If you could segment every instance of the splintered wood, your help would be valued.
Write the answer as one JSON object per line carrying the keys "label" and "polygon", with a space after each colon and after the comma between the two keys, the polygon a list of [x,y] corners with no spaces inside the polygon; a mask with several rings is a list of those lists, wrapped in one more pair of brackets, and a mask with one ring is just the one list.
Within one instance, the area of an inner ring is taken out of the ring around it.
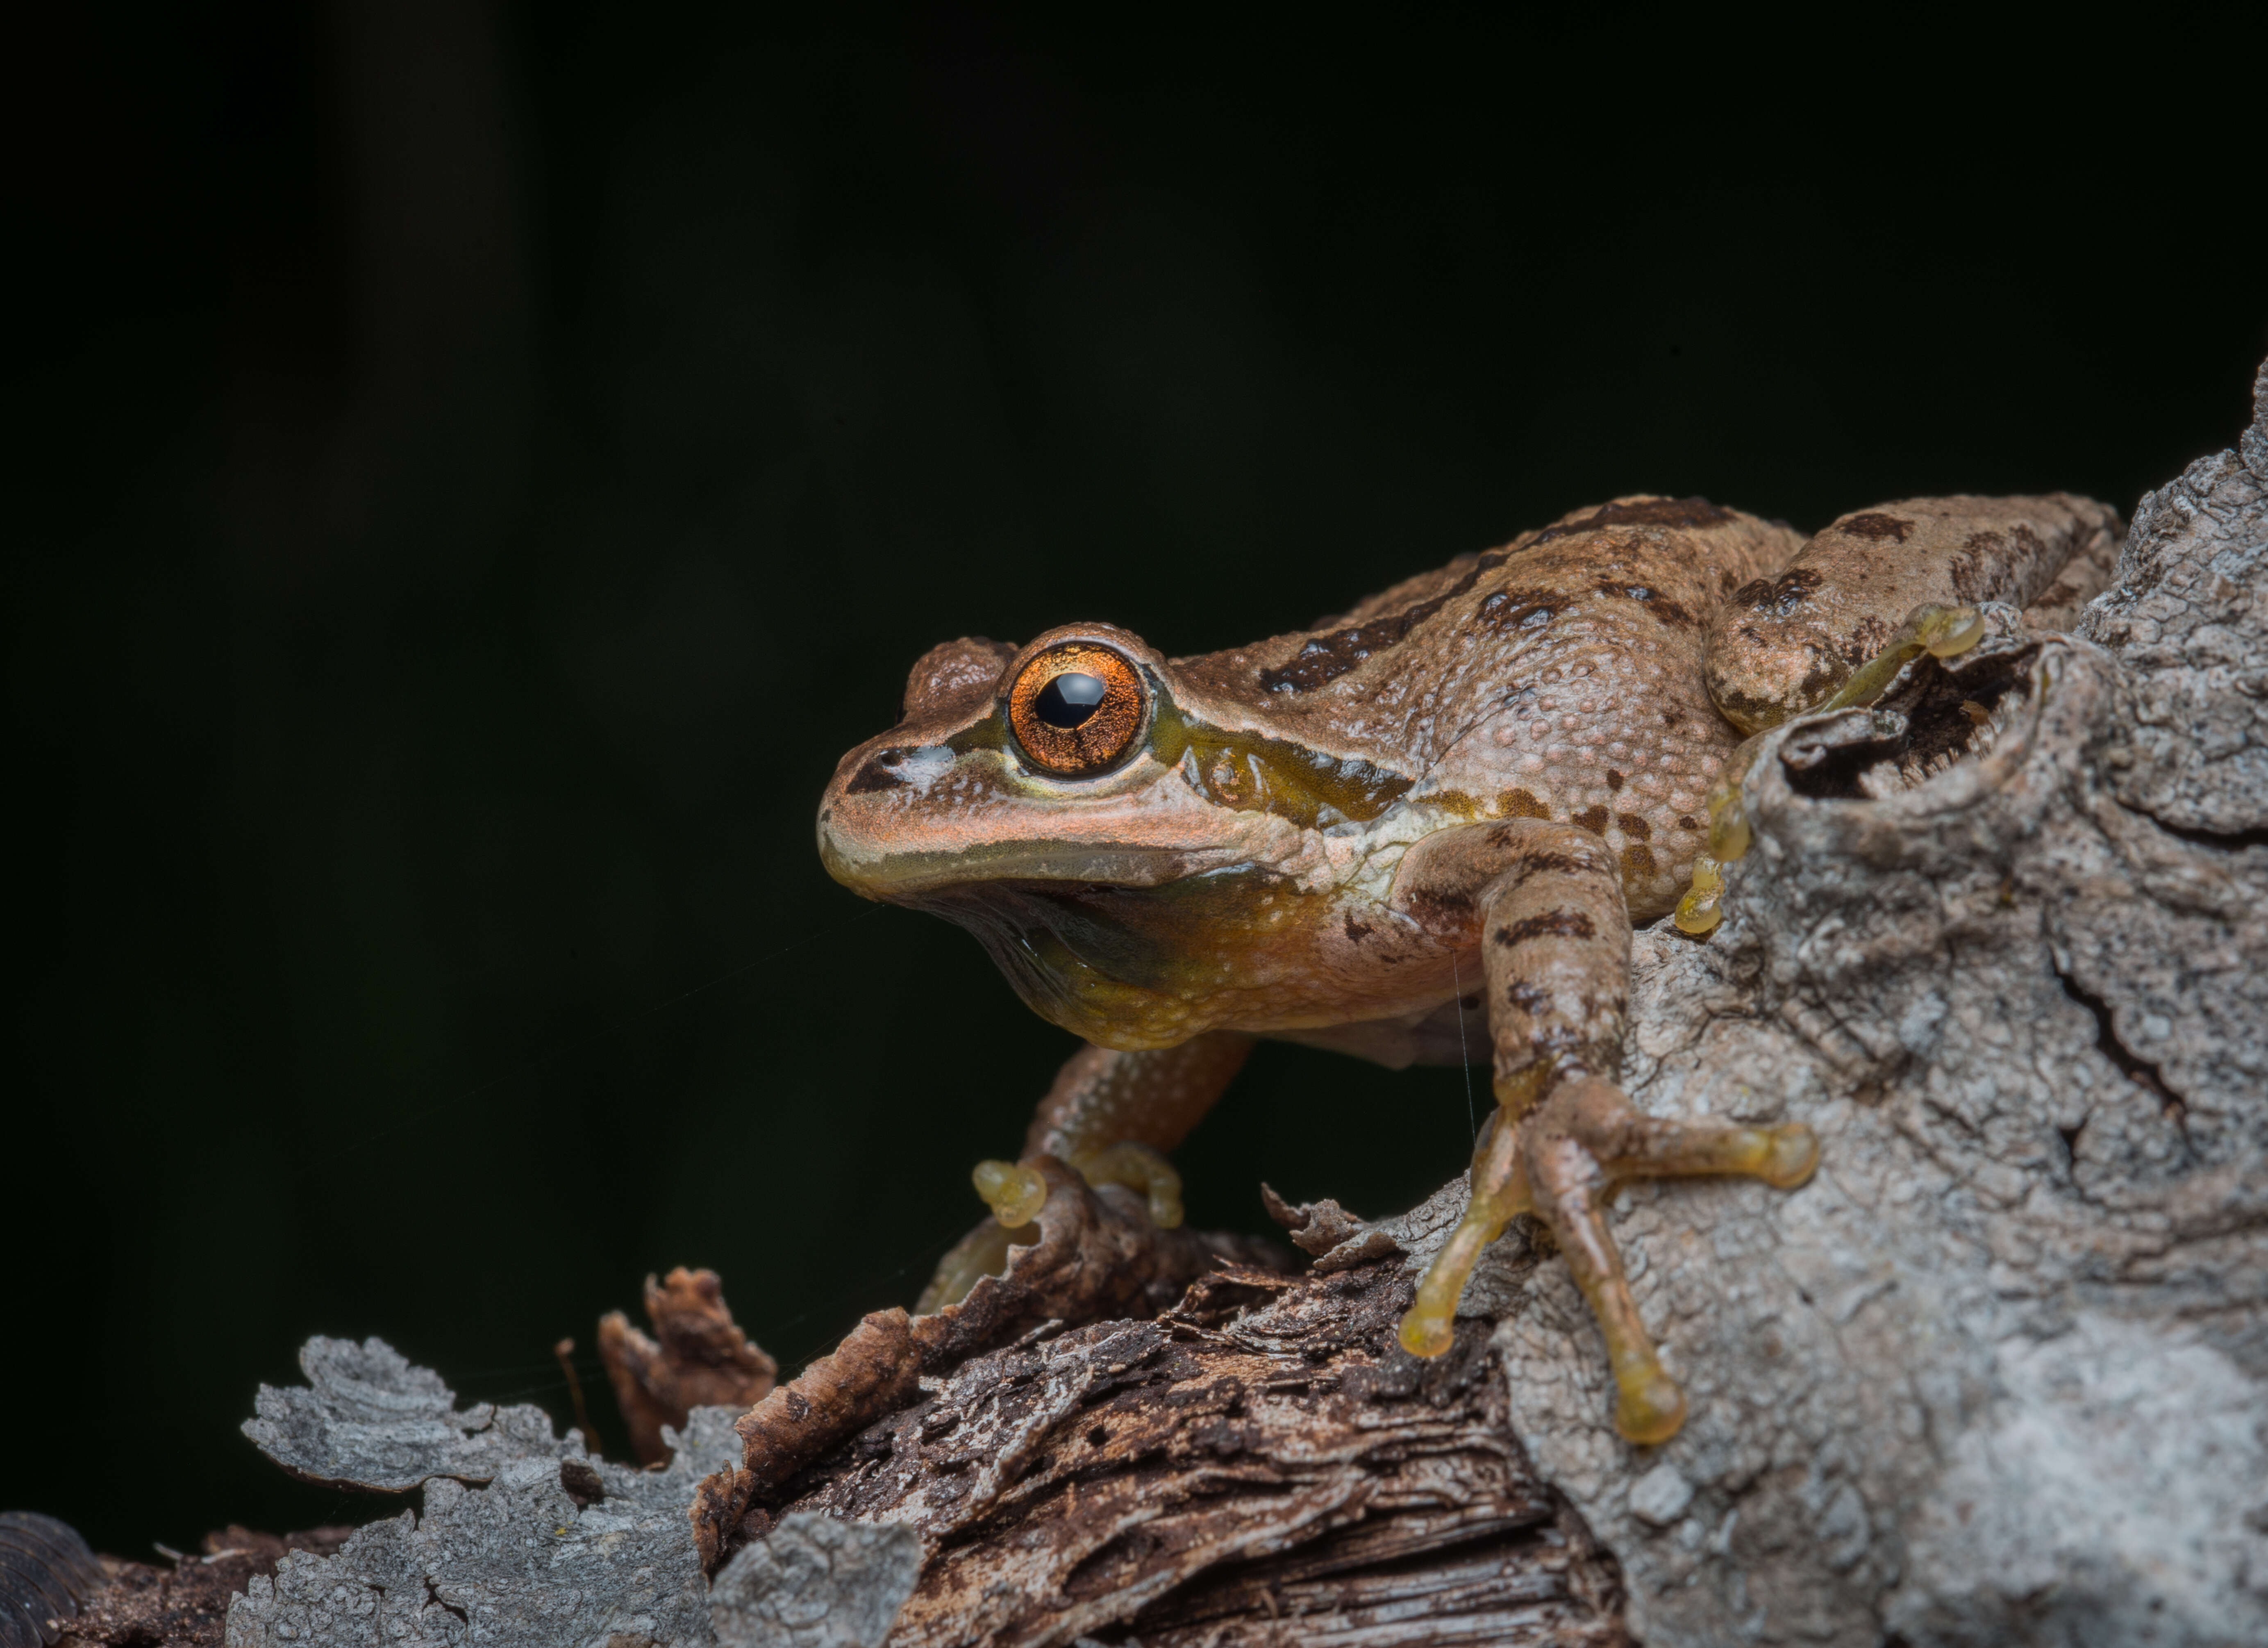
{"label": "splintered wood", "polygon": [[1531,1473],[1512,1438],[1484,1324],[1466,1324],[1450,1356],[1422,1363],[1393,1344],[1393,1326],[1410,1297],[1408,1273],[1392,1261],[1307,1279],[1236,1266],[1200,1280],[1182,1304],[1154,1321],[1108,1321],[1064,1333],[1050,1324],[923,1384],[919,1400],[881,1420],[788,1486],[793,1498],[772,1509],[907,1524],[921,1534],[929,1561],[890,1637],[895,1648],[983,1643],[1002,1648],[1136,1638],[1147,1648],[1324,1644],[1367,1648],[1472,1644],[1624,1644],[1617,1570]]}
{"label": "splintered wood", "polygon": [[671,1452],[661,1435],[664,1426],[682,1430],[692,1408],[714,1405],[747,1408],[762,1399],[776,1385],[777,1363],[735,1325],[714,1270],[678,1267],[659,1282],[649,1274],[644,1286],[644,1304],[656,1337],[642,1334],[622,1312],[610,1312],[599,1324],[599,1349],[639,1461],[648,1465],[666,1461]]}

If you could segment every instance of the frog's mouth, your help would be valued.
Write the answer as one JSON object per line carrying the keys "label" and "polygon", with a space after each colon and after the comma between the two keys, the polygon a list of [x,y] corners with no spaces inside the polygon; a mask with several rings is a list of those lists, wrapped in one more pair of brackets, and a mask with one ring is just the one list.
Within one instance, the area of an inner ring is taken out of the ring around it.
{"label": "frog's mouth", "polygon": [[862,856],[823,822],[820,843],[822,863],[835,879],[866,897],[946,913],[957,891],[980,899],[1014,899],[1014,890],[1112,885],[1144,890],[1172,883],[1233,858],[1233,850],[1150,848],[1057,840],[1016,840],[954,846],[938,850],[888,851]]}

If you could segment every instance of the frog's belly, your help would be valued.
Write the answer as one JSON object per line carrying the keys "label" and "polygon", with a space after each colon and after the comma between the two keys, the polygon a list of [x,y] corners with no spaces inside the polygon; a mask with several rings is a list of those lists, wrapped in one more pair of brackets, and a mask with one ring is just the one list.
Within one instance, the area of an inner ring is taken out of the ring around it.
{"label": "frog's belly", "polygon": [[923,901],[976,935],[1027,1002],[1042,1016],[1097,1045],[1130,1049],[1173,1046],[1210,1030],[1232,1029],[1265,1035],[1328,1031],[1353,1022],[1422,1018],[1454,995],[1459,963],[1447,950],[1413,924],[1373,912],[1359,913],[1331,894],[1306,894],[1283,879],[1256,872],[1143,890],[1043,883],[988,883]]}
{"label": "frog's belly", "polygon": [[1492,1064],[1491,1043],[1484,1010],[1475,994],[1447,1000],[1432,1008],[1383,1019],[1363,1021],[1308,1030],[1276,1031],[1274,1038],[1346,1053],[1395,1070],[1415,1065],[1480,1065],[1485,1080]]}

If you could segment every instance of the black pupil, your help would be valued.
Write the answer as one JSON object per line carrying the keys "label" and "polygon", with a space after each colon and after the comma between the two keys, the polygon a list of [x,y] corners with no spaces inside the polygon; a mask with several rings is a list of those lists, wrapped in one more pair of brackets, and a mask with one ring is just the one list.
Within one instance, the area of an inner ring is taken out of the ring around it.
{"label": "black pupil", "polygon": [[1098,677],[1080,672],[1067,672],[1056,676],[1040,690],[1034,702],[1038,717],[1050,726],[1065,731],[1077,728],[1091,718],[1106,694],[1106,684]]}

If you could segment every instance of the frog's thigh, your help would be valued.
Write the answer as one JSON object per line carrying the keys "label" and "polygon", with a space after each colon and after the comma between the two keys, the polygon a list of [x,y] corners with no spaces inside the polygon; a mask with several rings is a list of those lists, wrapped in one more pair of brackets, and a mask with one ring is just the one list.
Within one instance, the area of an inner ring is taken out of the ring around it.
{"label": "frog's thigh", "polygon": [[1993,601],[2034,610],[2027,616],[2047,621],[2073,610],[2101,586],[2122,530],[2115,510],[2089,499],[2061,493],[2037,497],[1920,499],[1887,504],[1845,516],[1815,536],[1778,574],[1742,586],[1719,610],[1710,625],[1705,669],[1709,691],[1720,710],[1744,732],[1755,733],[1822,703],[1861,665],[1881,654],[1909,614],[1924,604],[1952,608]]}

